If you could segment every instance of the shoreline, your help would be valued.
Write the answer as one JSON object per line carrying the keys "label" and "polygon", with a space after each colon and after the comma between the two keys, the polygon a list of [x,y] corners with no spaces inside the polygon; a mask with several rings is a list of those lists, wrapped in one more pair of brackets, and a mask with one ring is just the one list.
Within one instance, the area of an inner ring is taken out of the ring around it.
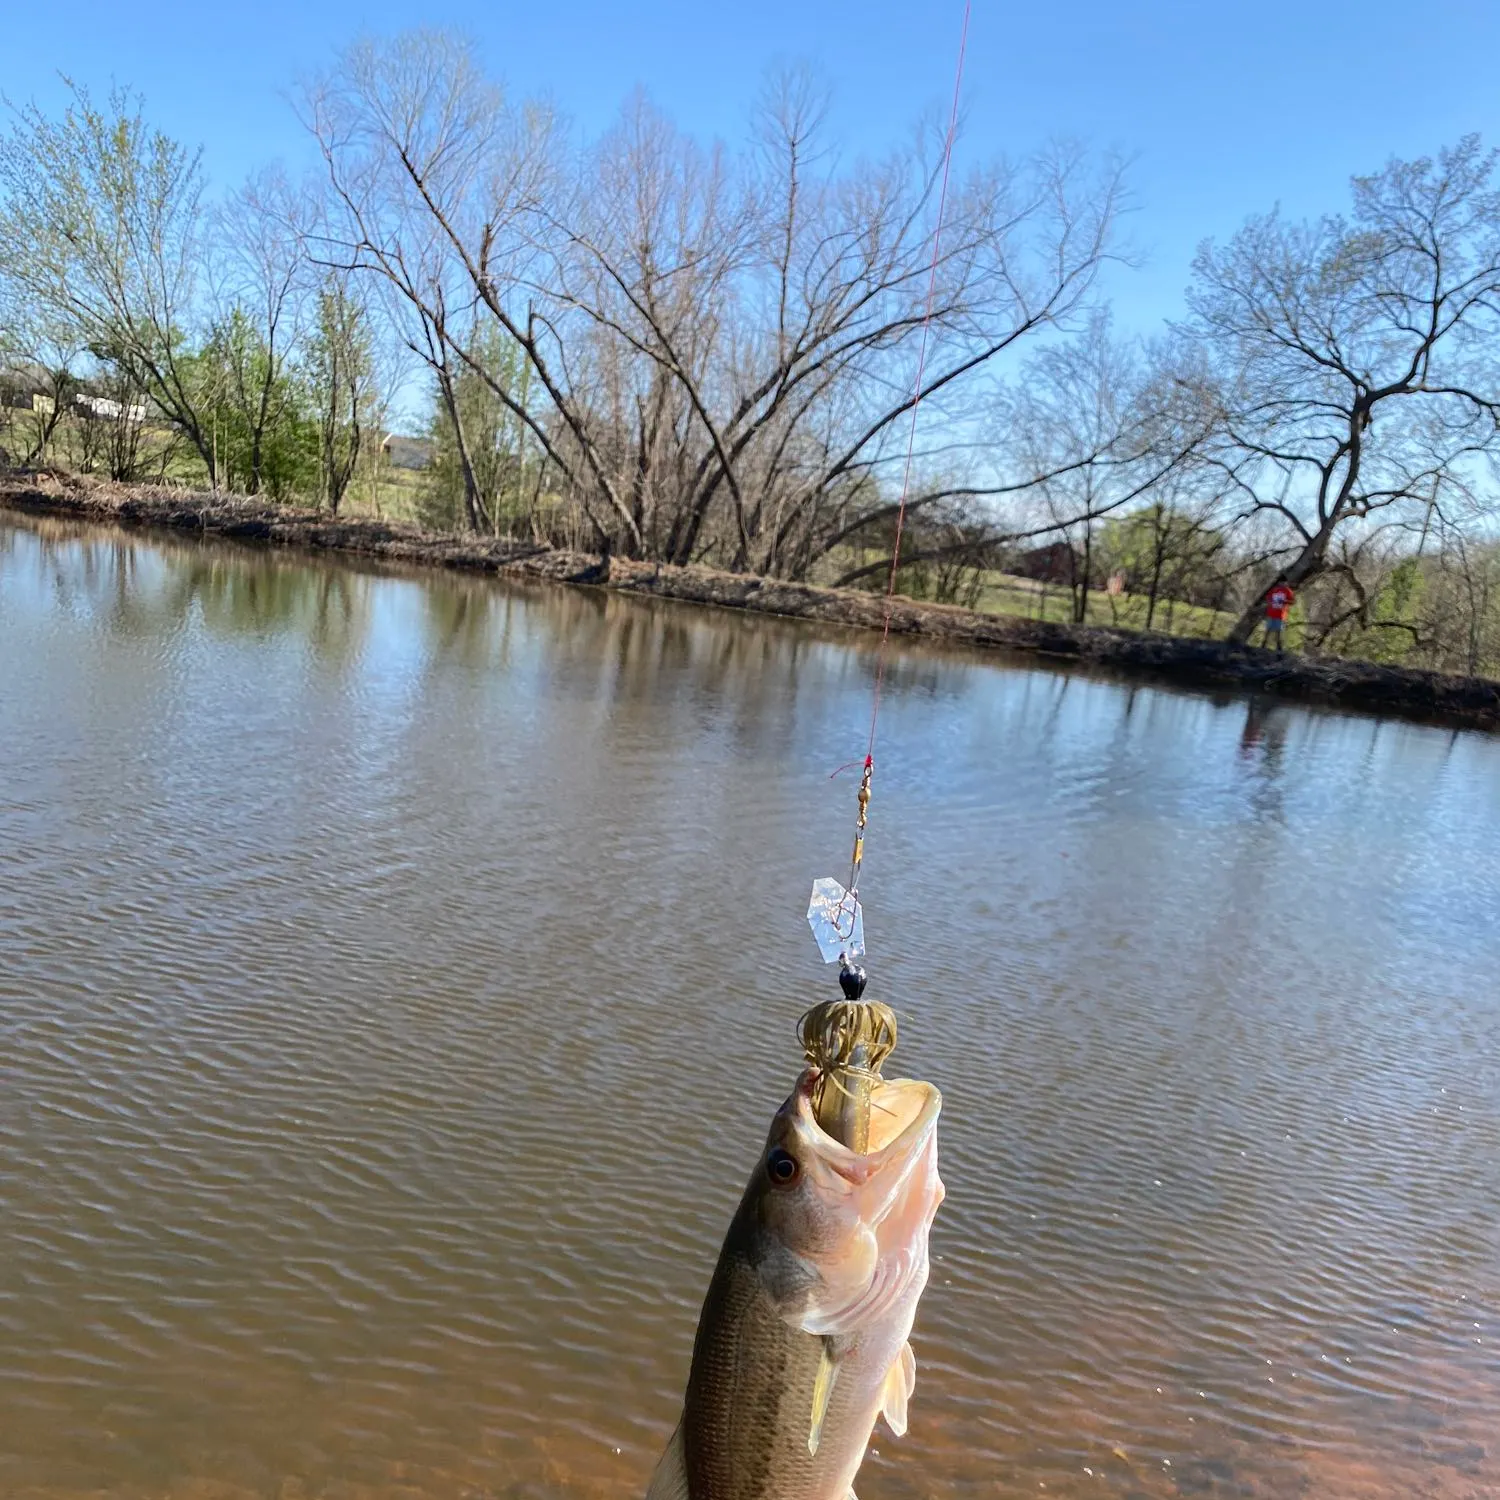
{"label": "shoreline", "polygon": [[[436,533],[365,517],[333,519],[316,511],[243,498],[40,475],[0,474],[0,507],[133,528],[160,528],[314,551],[331,551],[405,564],[607,589],[622,593],[871,630],[882,626],[884,596],[717,571],[597,557],[508,539]],[[891,604],[892,635],[1013,651],[1206,689],[1262,693],[1349,710],[1487,730],[1500,729],[1500,680],[1461,677],[1342,658],[1279,657],[1266,649],[1096,625],[1069,625],[897,598]]]}

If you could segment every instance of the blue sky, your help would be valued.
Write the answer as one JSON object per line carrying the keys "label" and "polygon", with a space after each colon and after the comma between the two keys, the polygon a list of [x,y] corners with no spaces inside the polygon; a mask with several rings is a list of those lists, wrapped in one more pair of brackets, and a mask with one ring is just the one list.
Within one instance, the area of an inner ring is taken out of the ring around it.
{"label": "blue sky", "polygon": [[[1113,281],[1121,324],[1144,331],[1178,310],[1193,249],[1203,236],[1229,234],[1247,213],[1280,204],[1297,215],[1343,207],[1348,176],[1377,167],[1391,154],[1421,155],[1474,129],[1500,144],[1500,4],[1495,0],[1309,0],[1215,5],[1208,0],[1139,0],[1133,6],[1094,0],[974,0],[959,164],[1063,135],[1130,154],[1134,206],[1129,229],[1147,264]],[[880,149],[923,109],[942,105],[950,89],[963,0],[768,0],[732,6],[705,0],[560,0],[524,6],[449,0],[414,8],[387,0],[263,0],[245,7],[161,0],[146,8],[79,0],[58,7],[9,1],[0,35],[0,89],[9,99],[60,102],[59,70],[100,91],[116,80],[144,91],[152,118],[177,137],[202,145],[213,178],[226,185],[269,158],[298,162],[306,147],[287,101],[299,76],[319,68],[348,40],[414,25],[454,25],[474,35],[493,69],[519,93],[545,92],[585,130],[603,126],[638,85],[688,129],[735,139],[766,68],[779,59],[811,60],[834,87],[838,128],[853,149]]]}

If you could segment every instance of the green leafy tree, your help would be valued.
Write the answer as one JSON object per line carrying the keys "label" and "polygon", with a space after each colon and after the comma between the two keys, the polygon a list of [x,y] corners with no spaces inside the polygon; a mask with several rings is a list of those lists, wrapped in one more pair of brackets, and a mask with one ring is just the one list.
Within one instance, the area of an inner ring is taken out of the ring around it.
{"label": "green leafy tree", "polygon": [[57,120],[33,105],[13,110],[9,133],[0,137],[0,279],[10,297],[67,330],[71,341],[104,355],[196,448],[213,482],[217,474],[213,431],[193,369],[191,329],[195,319],[197,282],[204,263],[203,178],[199,156],[145,123],[138,99],[117,88],[102,107],[82,88],[70,84],[71,102]]}
{"label": "green leafy tree", "polygon": [[[427,492],[420,506],[424,524],[454,528],[466,521],[471,529],[503,533],[516,529],[534,510],[544,457],[529,455],[527,426],[514,410],[525,401],[529,370],[521,349],[497,327],[485,323],[477,327],[465,347],[462,362],[440,383],[431,429],[435,454]],[[509,402],[494,390],[498,382],[514,398]]]}
{"label": "green leafy tree", "polygon": [[213,242],[209,259],[213,277],[214,339],[221,345],[222,397],[234,407],[236,428],[248,434],[248,453],[242,453],[237,487],[251,494],[285,492],[288,427],[295,427],[306,401],[295,376],[298,353],[307,333],[306,260],[305,245],[310,214],[303,196],[295,192],[278,170],[269,170],[252,177],[211,215]]}
{"label": "green leafy tree", "polygon": [[318,294],[316,320],[306,359],[306,378],[318,431],[319,501],[336,515],[353,478],[368,435],[378,422],[378,396],[372,331],[367,307],[355,296],[347,278],[331,277]]}
{"label": "green leafy tree", "polygon": [[1225,549],[1225,537],[1196,510],[1159,500],[1106,522],[1097,549],[1101,571],[1107,575],[1123,574],[1127,590],[1146,597],[1145,629],[1154,627],[1158,606],[1166,599],[1216,607],[1215,564]]}
{"label": "green leafy tree", "polygon": [[202,350],[181,362],[207,430],[213,460],[210,470],[226,488],[283,500],[299,493],[314,493],[318,483],[318,431],[308,388],[296,369],[276,362],[252,321],[237,308],[211,332]]}

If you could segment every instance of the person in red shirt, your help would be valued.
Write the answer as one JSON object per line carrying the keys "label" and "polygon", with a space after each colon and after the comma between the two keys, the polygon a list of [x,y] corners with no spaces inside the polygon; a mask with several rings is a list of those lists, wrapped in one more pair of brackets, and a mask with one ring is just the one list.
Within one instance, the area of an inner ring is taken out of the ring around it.
{"label": "person in red shirt", "polygon": [[1283,650],[1284,630],[1287,612],[1295,599],[1295,591],[1283,575],[1279,575],[1265,596],[1265,643],[1268,648],[1273,644],[1279,655]]}

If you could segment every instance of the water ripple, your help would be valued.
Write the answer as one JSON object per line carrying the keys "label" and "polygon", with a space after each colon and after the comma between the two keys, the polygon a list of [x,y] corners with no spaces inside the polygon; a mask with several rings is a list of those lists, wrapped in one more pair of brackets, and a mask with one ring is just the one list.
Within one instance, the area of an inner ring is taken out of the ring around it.
{"label": "water ripple", "polygon": [[[851,788],[826,774],[854,753],[872,679],[869,641],[588,595],[381,576],[256,553],[5,521],[0,534],[0,1494],[197,1500],[638,1495],[680,1400],[697,1308],[730,1208],[796,1060],[792,1021],[826,983],[800,923],[807,884],[845,849]],[[907,1439],[878,1438],[859,1487],[864,1500],[1010,1494],[1473,1500],[1500,1487],[1500,1017],[1493,977],[1500,954],[1500,746],[1490,739],[1113,684],[936,650],[903,653],[890,676],[866,886],[876,985],[902,1014],[902,1063],[943,1087],[945,1204],[916,1339],[920,1379]]]}

